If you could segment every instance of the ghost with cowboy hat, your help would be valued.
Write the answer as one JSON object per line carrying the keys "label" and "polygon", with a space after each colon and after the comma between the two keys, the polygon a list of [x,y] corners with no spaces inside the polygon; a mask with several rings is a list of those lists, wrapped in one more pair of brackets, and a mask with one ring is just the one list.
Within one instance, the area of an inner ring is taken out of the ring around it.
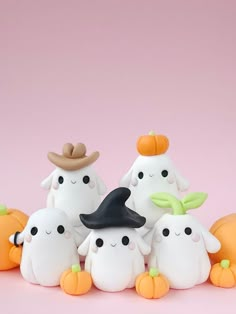
{"label": "ghost with cowboy hat", "polygon": [[86,146],[81,143],[74,145],[70,143],[66,143],[63,147],[62,155],[52,152],[48,152],[48,159],[57,167],[47,178],[42,181],[41,186],[45,189],[49,190],[47,198],[47,207],[54,208],[58,208],[64,211],[68,216],[77,233],[77,244],[80,244],[88,234],[89,230],[82,224],[79,218],[79,213],[91,213],[97,208],[101,201],[101,195],[105,194],[106,190],[106,187],[102,179],[97,175],[92,166],[92,164],[99,158],[99,152],[94,152],[89,155],[86,154]]}

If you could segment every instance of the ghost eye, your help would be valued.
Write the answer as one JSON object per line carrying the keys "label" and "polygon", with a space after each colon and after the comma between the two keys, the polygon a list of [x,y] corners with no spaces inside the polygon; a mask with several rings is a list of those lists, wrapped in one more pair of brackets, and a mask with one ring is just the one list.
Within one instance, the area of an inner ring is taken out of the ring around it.
{"label": "ghost eye", "polygon": [[165,230],[164,228],[162,232],[163,236],[167,237],[168,236],[170,232],[168,228],[165,228]]}
{"label": "ghost eye", "polygon": [[30,232],[31,232],[31,235],[34,236],[37,234],[38,230],[38,228],[37,227],[33,227]]}
{"label": "ghost eye", "polygon": [[102,247],[104,242],[103,241],[101,238],[98,238],[96,241],[96,246],[100,248],[101,247]]}
{"label": "ghost eye", "polygon": [[64,226],[60,225],[57,227],[57,231],[59,234],[63,234],[65,230]]}
{"label": "ghost eye", "polygon": [[126,246],[129,244],[129,238],[127,236],[123,236],[125,237],[122,237],[122,244]]}
{"label": "ghost eye", "polygon": [[184,230],[186,235],[190,235],[192,233],[192,229],[190,227],[186,227],[185,230]]}
{"label": "ghost eye", "polygon": [[143,172],[139,172],[138,174],[138,178],[141,179],[145,176],[144,175]]}
{"label": "ghost eye", "polygon": [[163,177],[167,177],[168,175],[168,171],[167,170],[163,170],[161,173],[161,174]]}
{"label": "ghost eye", "polygon": [[88,184],[90,181],[90,177],[86,175],[86,176],[83,177],[83,180],[84,184]]}
{"label": "ghost eye", "polygon": [[59,184],[62,184],[64,182],[64,178],[61,176],[59,176],[58,181]]}

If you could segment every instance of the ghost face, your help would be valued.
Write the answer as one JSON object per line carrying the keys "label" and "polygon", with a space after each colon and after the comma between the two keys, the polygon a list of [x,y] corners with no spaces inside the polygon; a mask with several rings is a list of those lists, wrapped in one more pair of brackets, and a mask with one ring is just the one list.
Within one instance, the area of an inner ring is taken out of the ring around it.
{"label": "ghost face", "polygon": [[188,185],[187,181],[178,174],[168,156],[164,154],[156,156],[140,156],[137,158],[129,172],[121,179],[121,186],[129,187],[131,190],[131,196],[128,204],[133,210],[137,211],[140,215],[145,216],[147,220],[145,227],[152,228],[155,223],[166,210],[160,208],[153,204],[150,198],[151,195],[156,192],[167,192],[178,197],[180,191],[187,189]]}
{"label": "ghost face", "polygon": [[158,267],[159,271],[166,276],[169,281],[172,288],[182,289],[191,287],[202,282],[206,281],[209,275],[210,267],[210,262],[207,252],[218,251],[220,244],[218,240],[210,233],[197,221],[191,215],[176,215],[164,214],[155,225],[155,232],[152,245],[152,252],[149,258],[149,267]]}
{"label": "ghost face", "polygon": [[149,246],[141,239],[136,230],[129,228],[107,228],[105,229],[93,230],[85,241],[79,248],[79,253],[82,255],[87,255],[85,262],[85,269],[91,273],[95,286],[104,291],[118,291],[135,286],[134,285],[136,276],[144,271],[144,259],[143,255],[148,254],[150,250]]}
{"label": "ghost face", "polygon": [[106,187],[103,182],[96,174],[92,167],[88,166],[78,170],[70,171],[64,170],[60,168],[56,168],[54,172],[47,178],[41,183],[42,187],[50,190],[48,197],[47,206],[50,207],[59,208],[65,211],[72,223],[77,226],[81,225],[79,214],[83,212],[88,214],[92,212],[96,209],[100,202],[100,196],[105,193]]}
{"label": "ghost face", "polygon": [[163,244],[168,246],[173,245],[179,245],[180,242],[181,246],[183,243],[192,245],[192,244],[200,242],[202,239],[201,229],[191,216],[187,215],[167,215],[159,220],[157,224],[157,229],[156,238],[155,238],[158,243],[162,242]]}
{"label": "ghost face", "polygon": [[73,234],[73,230],[71,225],[68,220],[64,212],[56,210],[57,211],[53,211],[49,209],[43,209],[45,210],[40,210],[31,216],[26,227],[24,231],[24,242],[34,245],[36,243],[41,243],[42,245],[61,241],[65,241],[71,238]]}
{"label": "ghost face", "polygon": [[68,268],[73,264],[79,261],[74,235],[74,230],[66,215],[63,211],[56,209],[52,210],[52,209],[47,208],[35,212],[30,218],[23,232],[19,236],[18,244],[24,242],[21,265],[20,266],[22,275],[28,282],[39,284],[46,286],[55,286],[59,284],[60,276],[64,270]]}

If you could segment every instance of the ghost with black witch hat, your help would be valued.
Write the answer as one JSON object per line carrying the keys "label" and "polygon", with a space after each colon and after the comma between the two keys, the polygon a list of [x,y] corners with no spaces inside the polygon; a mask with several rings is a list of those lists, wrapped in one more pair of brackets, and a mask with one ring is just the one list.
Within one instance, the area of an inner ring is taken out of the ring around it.
{"label": "ghost with black witch hat", "polygon": [[145,271],[144,256],[150,254],[150,247],[144,241],[136,230],[145,224],[146,219],[124,205],[130,195],[130,189],[121,187],[114,190],[105,198],[96,211],[91,214],[81,214],[80,218],[83,224],[88,228],[92,230],[88,236],[78,249],[79,254],[86,256],[85,263],[85,270],[90,272],[95,286],[101,290],[111,292],[120,291],[124,289],[134,287],[136,276]]}

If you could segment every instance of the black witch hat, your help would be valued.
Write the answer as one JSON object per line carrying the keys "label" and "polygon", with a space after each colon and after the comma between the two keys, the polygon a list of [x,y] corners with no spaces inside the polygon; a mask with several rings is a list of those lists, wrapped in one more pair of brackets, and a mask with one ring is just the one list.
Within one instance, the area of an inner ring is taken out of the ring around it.
{"label": "black witch hat", "polygon": [[129,197],[131,193],[129,189],[124,187],[119,187],[108,194],[97,209],[96,211],[90,214],[80,214],[80,218],[82,222],[87,228],[92,229],[98,229],[110,227],[122,227],[139,228],[143,226],[146,222],[146,218],[140,215],[134,211],[125,206],[125,202]]}

